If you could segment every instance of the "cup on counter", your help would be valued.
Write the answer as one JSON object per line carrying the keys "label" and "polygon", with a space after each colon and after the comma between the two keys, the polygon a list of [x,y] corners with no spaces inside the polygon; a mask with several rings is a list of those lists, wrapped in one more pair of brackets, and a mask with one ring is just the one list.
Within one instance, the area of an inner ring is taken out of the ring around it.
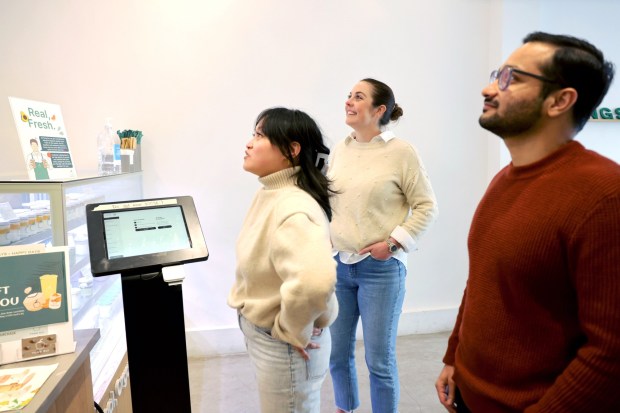
{"label": "cup on counter", "polygon": [[80,291],[80,293],[81,297],[85,297],[86,298],[92,296],[93,292],[93,277],[91,276],[83,276],[78,279],[78,280]]}

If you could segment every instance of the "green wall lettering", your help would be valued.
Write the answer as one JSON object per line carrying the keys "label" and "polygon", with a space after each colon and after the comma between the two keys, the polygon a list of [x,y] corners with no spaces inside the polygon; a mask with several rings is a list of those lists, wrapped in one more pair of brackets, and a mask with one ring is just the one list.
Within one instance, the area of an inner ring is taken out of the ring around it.
{"label": "green wall lettering", "polygon": [[620,107],[614,108],[600,107],[592,111],[590,119],[593,120],[602,120],[609,121],[620,120]]}

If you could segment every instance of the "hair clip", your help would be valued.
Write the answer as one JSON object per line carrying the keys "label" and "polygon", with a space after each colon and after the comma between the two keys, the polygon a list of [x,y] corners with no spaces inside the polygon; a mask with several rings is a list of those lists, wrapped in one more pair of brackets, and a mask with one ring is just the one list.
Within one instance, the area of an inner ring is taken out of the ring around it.
{"label": "hair clip", "polygon": [[315,162],[315,166],[324,174],[326,174],[327,170],[328,160],[328,154],[317,152],[316,160]]}

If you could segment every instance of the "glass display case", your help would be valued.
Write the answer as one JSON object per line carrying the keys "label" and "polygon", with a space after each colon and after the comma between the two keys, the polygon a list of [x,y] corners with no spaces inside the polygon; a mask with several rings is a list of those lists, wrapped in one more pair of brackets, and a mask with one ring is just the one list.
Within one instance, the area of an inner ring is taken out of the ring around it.
{"label": "glass display case", "polygon": [[121,280],[119,275],[94,278],[91,273],[88,246],[88,235],[85,217],[85,205],[97,202],[111,202],[142,198],[142,172],[57,181],[0,180],[0,246],[40,243],[52,246],[68,246],[71,278],[72,309],[74,329],[100,328],[101,338],[90,354],[93,383],[94,400],[100,402],[107,397],[106,393],[126,354],[126,347]]}

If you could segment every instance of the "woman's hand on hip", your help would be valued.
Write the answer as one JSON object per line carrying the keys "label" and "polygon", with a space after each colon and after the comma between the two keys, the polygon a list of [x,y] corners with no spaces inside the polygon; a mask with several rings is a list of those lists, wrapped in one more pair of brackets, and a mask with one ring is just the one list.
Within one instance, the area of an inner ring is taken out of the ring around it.
{"label": "woman's hand on hip", "polygon": [[[306,348],[294,347],[296,351],[298,351],[304,360],[309,360],[310,358],[309,354],[306,350],[316,349],[320,348],[320,344],[310,341]],[[319,336],[323,333],[323,329],[314,327],[313,329],[312,336]]]}
{"label": "woman's hand on hip", "polygon": [[371,257],[380,260],[387,260],[392,257],[392,253],[390,252],[386,241],[381,241],[376,243],[375,243],[368,246],[359,251],[358,255],[363,255],[370,252]]}

